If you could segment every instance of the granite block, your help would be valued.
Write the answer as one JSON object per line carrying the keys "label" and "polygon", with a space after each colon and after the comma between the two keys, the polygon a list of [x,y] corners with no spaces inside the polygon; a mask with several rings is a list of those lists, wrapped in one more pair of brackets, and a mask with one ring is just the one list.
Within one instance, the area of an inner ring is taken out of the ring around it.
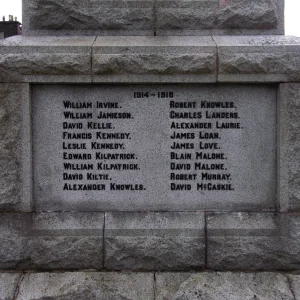
{"label": "granite block", "polygon": [[91,47],[96,37],[33,37],[15,36],[10,38],[0,41],[0,80],[4,82],[43,82],[47,79],[47,82],[79,82],[77,81],[87,82],[91,82]]}
{"label": "granite block", "polygon": [[[24,121],[25,117],[29,112],[27,109],[26,103],[28,99],[28,86],[25,84],[9,84],[1,83],[0,86],[0,184],[1,188],[0,193],[0,212],[25,211],[30,211],[30,198],[28,195],[23,193],[24,183],[22,180],[22,172],[24,169],[22,164],[23,160],[22,158],[27,148],[23,143],[26,139],[24,130],[28,129]],[[31,177],[28,173],[27,177]]]}
{"label": "granite block", "polygon": [[27,227],[27,214],[22,214],[12,213],[8,214],[0,213],[0,237],[1,241],[0,248],[0,269],[17,269],[22,266],[23,261],[24,245],[24,241],[23,237],[24,235],[24,231]]}
{"label": "granite block", "polygon": [[26,263],[22,268],[31,269],[70,269],[101,269],[103,266],[103,236],[104,214],[98,213],[63,212],[63,213],[36,213],[31,216],[28,232],[26,234],[26,245],[24,251],[24,256]]}
{"label": "granite block", "polygon": [[281,211],[300,211],[300,169],[299,165],[300,157],[300,84],[281,84],[279,91],[279,163],[278,168],[279,180],[278,184],[279,206]]}
{"label": "granite block", "polygon": [[218,78],[218,82],[284,82],[300,80],[300,38],[288,36],[223,36],[214,36],[213,38],[217,44],[219,65]]}
{"label": "granite block", "polygon": [[211,37],[170,37],[166,38],[162,37],[98,37],[93,46],[93,82],[106,82],[110,80],[122,82],[129,82],[133,80],[135,82],[158,82],[170,80],[170,82],[181,80],[186,82],[189,80],[200,82],[216,82],[216,47]]}
{"label": "granite block", "polygon": [[216,270],[298,270],[300,265],[300,240],[299,236],[300,222],[300,215],[278,215],[270,213],[213,213],[207,215],[207,226],[208,268]]}
{"label": "granite block", "polygon": [[239,35],[254,34],[284,34],[283,16],[284,14],[283,0],[260,0],[250,1],[246,0],[218,1],[211,1],[207,0],[203,1],[186,1],[178,0],[174,1],[164,0],[160,0],[156,2],[156,29],[157,35],[209,35],[213,34],[220,35],[231,35],[235,34]]}
{"label": "granite block", "polygon": [[154,29],[154,0],[137,1],[135,0],[109,1],[103,0],[87,0],[76,2],[69,0],[65,1],[53,0],[28,0],[23,2],[23,34],[28,35],[124,35],[153,35]]}
{"label": "granite block", "polygon": [[21,274],[13,273],[1,273],[0,276],[0,300],[10,300],[14,299],[14,297],[17,287],[19,281],[21,277]]}
{"label": "granite block", "polygon": [[207,272],[190,274],[184,273],[156,273],[156,300],[195,300],[199,299],[220,300],[238,300],[242,299],[247,300],[253,299],[268,300],[279,300],[283,299],[287,300],[291,300],[295,299],[291,290],[286,276],[278,273],[252,273],[212,272],[208,273]]}
{"label": "granite block", "polygon": [[70,273],[66,272],[64,273],[46,273],[26,274],[20,286],[16,300],[65,299],[63,300],[71,299],[84,300],[88,299],[103,300],[119,300],[123,299],[140,300],[154,300],[153,279],[153,274],[145,273],[132,273],[128,274],[118,273],[75,272]]}
{"label": "granite block", "polygon": [[106,269],[113,270],[186,270],[203,268],[205,264],[204,214],[199,212],[191,213],[148,213],[139,212],[135,213],[106,213],[105,224],[105,259],[104,264]]}

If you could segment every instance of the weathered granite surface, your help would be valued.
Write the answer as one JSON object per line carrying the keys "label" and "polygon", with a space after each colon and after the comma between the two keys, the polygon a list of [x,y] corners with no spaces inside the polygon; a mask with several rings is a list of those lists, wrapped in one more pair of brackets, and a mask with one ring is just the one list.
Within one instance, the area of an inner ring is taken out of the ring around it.
{"label": "weathered granite surface", "polygon": [[179,273],[156,273],[156,300],[195,300],[199,299],[212,300],[248,300],[252,299],[267,300],[281,300],[279,299],[291,300],[295,299],[289,285],[288,279],[284,275],[276,273],[233,273],[229,272],[219,273],[212,272],[210,273],[197,273],[193,274]]}
{"label": "weathered granite surface", "polygon": [[24,257],[25,262],[22,268],[31,269],[101,269],[103,266],[103,238],[104,214],[100,213],[89,213],[77,212],[71,213],[66,212],[62,213],[38,213],[31,216],[25,238]]}
{"label": "weathered granite surface", "polygon": [[208,268],[216,270],[272,270],[276,269],[287,270],[298,270],[300,265],[300,215],[278,215],[270,213],[212,213],[207,215],[207,245],[208,249],[207,254]]}
{"label": "weathered granite surface", "polygon": [[0,300],[12,300],[15,294],[17,287],[19,281],[22,275],[17,273],[0,273]]}
{"label": "weathered granite surface", "polygon": [[184,1],[180,0],[172,1],[164,0],[156,1],[152,0],[142,1],[131,0],[113,1],[103,1],[87,0],[78,2],[53,0],[28,0],[23,2],[23,30],[26,35],[58,35],[75,34],[87,35],[91,34],[110,35],[150,35],[161,34],[174,35],[178,34],[185,35],[209,35],[213,33],[220,34],[267,34],[283,34],[284,0],[254,0],[250,1],[245,0],[219,1]]}
{"label": "weathered granite surface", "polygon": [[174,1],[164,0],[157,1],[156,16],[156,22],[157,34],[174,35],[223,34],[240,34],[238,35],[251,34],[283,34],[284,30],[283,25],[283,1],[271,0],[263,0],[249,1],[245,0],[221,1],[186,1],[178,0]]}
{"label": "weathered granite surface", "polygon": [[300,43],[300,38],[288,36],[240,36],[236,37],[232,36],[215,36],[213,38],[217,44],[218,52],[219,69],[218,74],[218,82],[283,82],[300,80],[300,53],[299,49]]}
{"label": "weathered granite surface", "polygon": [[0,237],[1,241],[0,246],[0,269],[18,269],[20,264],[23,260],[24,243],[23,236],[25,227],[26,229],[26,224],[27,214],[20,214],[14,213],[10,214],[6,214],[0,213]]}
{"label": "weathered granite surface", "polygon": [[23,82],[33,82],[43,80],[39,77],[44,75],[44,80],[47,82],[69,81],[74,82],[80,81],[87,82],[91,82],[91,47],[96,37],[33,37],[15,36],[10,38],[0,41],[0,80],[4,81]]}
{"label": "weathered granite surface", "polygon": [[64,212],[62,213],[26,213],[18,214],[14,213],[6,214],[0,214],[0,236],[1,240],[0,249],[0,269],[17,270],[15,269],[36,270],[54,270],[99,269],[103,268],[103,237],[104,217],[103,213]]}
{"label": "weathered granite surface", "polygon": [[52,299],[69,300],[73,299],[82,300],[92,299],[99,300],[119,300],[123,299],[140,300],[153,300],[154,296],[153,285],[153,274],[149,273],[132,273],[128,274],[116,273],[77,272],[70,273],[48,273],[26,274],[20,286],[16,300],[34,300]]}
{"label": "weathered granite surface", "polygon": [[0,187],[0,211],[25,211],[29,209],[30,205],[30,199],[24,199],[22,196],[22,184],[21,180],[22,174],[21,159],[22,149],[21,151],[22,139],[22,96],[24,85],[22,84],[2,84],[0,86]]}
{"label": "weathered granite surface", "polygon": [[28,273],[24,275],[3,273],[0,274],[0,300],[30,300],[55,299],[66,300],[73,299],[118,300],[125,299],[138,300],[142,299],[149,300],[195,300],[199,299],[212,300],[226,299],[231,300],[238,300],[242,299],[249,300],[255,299],[262,300],[299,300],[300,294],[299,275],[262,272],[258,273],[207,272],[197,273],[137,273],[83,272],[72,272],[54,273]]}
{"label": "weathered granite surface", "polygon": [[92,35],[90,34],[110,35],[115,34],[120,35],[124,34],[129,35],[153,35],[154,21],[154,0],[138,1],[134,0],[108,1],[103,0],[99,1],[91,0],[77,1],[67,0],[63,1],[55,0],[28,0],[23,2],[23,26],[25,35],[63,35],[67,34],[80,35]]}
{"label": "weathered granite surface", "polygon": [[282,211],[300,211],[300,166],[299,168],[300,155],[300,84],[281,84],[279,91],[279,148],[279,164],[278,168],[279,180],[279,206]]}
{"label": "weathered granite surface", "polygon": [[130,80],[132,75],[146,76],[146,78],[150,75],[148,82],[152,80],[151,75],[162,75],[161,81],[166,75],[176,75],[186,82],[190,78],[199,82],[216,82],[216,47],[211,37],[183,37],[179,38],[175,37],[98,37],[93,46],[93,82],[100,82],[107,81],[113,74],[117,80],[126,81]]}
{"label": "weathered granite surface", "polygon": [[106,213],[105,236],[105,258],[104,265],[106,269],[117,270],[186,270],[203,268],[205,264],[204,216],[203,213],[144,213],[140,212],[132,213],[127,213]]}

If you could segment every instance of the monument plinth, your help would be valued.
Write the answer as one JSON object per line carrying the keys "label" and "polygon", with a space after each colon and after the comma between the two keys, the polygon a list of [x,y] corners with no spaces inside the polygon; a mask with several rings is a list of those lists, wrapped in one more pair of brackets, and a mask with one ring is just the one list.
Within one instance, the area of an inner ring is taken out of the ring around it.
{"label": "monument plinth", "polygon": [[[248,271],[300,271],[300,181],[299,153],[300,135],[300,38],[283,36],[283,0],[224,1],[84,1],[28,0],[23,3],[24,35],[0,40],[0,234],[2,241],[0,248],[0,270],[17,272],[0,274],[0,285],[5,286],[4,298],[13,299],[71,298],[84,299],[192,299],[205,294],[215,300],[226,294],[237,298],[294,299],[298,294],[299,276],[287,274],[261,273],[253,275]],[[223,271],[244,271],[248,273],[187,273],[200,270]],[[143,271],[134,274],[110,271]],[[23,276],[18,273],[25,270],[32,272]]]}

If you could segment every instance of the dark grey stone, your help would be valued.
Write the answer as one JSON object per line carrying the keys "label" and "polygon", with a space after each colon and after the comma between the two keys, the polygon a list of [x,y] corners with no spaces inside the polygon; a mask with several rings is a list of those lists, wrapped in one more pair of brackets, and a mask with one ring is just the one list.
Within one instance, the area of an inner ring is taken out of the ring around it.
{"label": "dark grey stone", "polygon": [[0,213],[0,237],[1,241],[0,246],[0,269],[17,269],[22,266],[23,261],[24,241],[23,236],[27,226],[26,219],[27,221],[27,214],[18,214],[16,213],[6,214]]}
{"label": "dark grey stone", "polygon": [[196,300],[200,299],[211,300],[251,300],[253,299],[266,300],[270,299],[275,300],[295,300],[287,279],[284,275],[276,273],[251,273],[211,272],[209,273],[197,273],[193,274],[181,273],[156,273],[156,300]]}
{"label": "dark grey stone", "polygon": [[207,254],[208,264],[208,268],[218,270],[272,270],[276,269],[285,270],[298,270],[300,267],[300,216],[296,215],[279,215],[271,213],[212,213],[207,215],[207,244],[208,250]]}
{"label": "dark grey stone", "polygon": [[279,127],[279,159],[278,173],[279,175],[279,206],[282,211],[300,211],[300,169],[299,165],[300,157],[299,145],[300,141],[300,84],[281,84],[279,92],[279,118],[280,122]]}
{"label": "dark grey stone", "polygon": [[0,276],[0,300],[10,300],[14,299],[14,296],[17,289],[18,283],[21,277],[21,274],[13,273],[1,273]]}
{"label": "dark grey stone", "polygon": [[144,213],[140,212],[134,213],[106,213],[105,234],[105,260],[104,264],[106,269],[117,270],[186,270],[203,268],[205,264],[204,217],[203,213]]}
{"label": "dark grey stone", "polygon": [[153,279],[153,274],[149,273],[132,273],[128,274],[116,273],[77,272],[66,273],[46,273],[26,274],[24,279],[20,287],[16,300],[38,300],[51,299],[69,300],[73,299],[80,300],[85,300],[89,299],[98,300],[119,300],[123,299],[138,300],[154,300]]}
{"label": "dark grey stone", "polygon": [[33,214],[30,221],[28,231],[26,234],[26,243],[24,251],[24,259],[26,262],[22,267],[29,269],[52,269],[56,270],[61,269],[101,269],[103,266],[103,236],[104,214],[100,213],[66,212],[61,213],[43,213]]}
{"label": "dark grey stone", "polygon": [[221,1],[185,1],[179,0],[173,1],[165,0],[157,1],[156,27],[158,36],[161,34],[166,35],[177,35],[222,34],[229,35],[236,34],[240,35],[251,34],[284,34],[283,23],[283,1],[271,0],[261,0],[249,1],[245,0]]}
{"label": "dark grey stone", "polygon": [[30,0],[24,2],[23,14],[24,35],[43,35],[58,34],[63,35],[67,34],[80,35],[102,34],[106,35],[117,34],[122,35],[123,32],[127,35],[145,35],[143,34],[153,35],[154,23],[154,0],[140,1],[131,1],[127,0],[117,1],[105,1],[87,0],[76,2],[69,0],[65,1],[53,0]]}
{"label": "dark grey stone", "polygon": [[214,39],[217,45],[218,49],[219,68],[218,77],[218,82],[279,82],[296,81],[300,80],[300,38],[287,36],[240,36],[236,37],[232,36],[215,36]]}

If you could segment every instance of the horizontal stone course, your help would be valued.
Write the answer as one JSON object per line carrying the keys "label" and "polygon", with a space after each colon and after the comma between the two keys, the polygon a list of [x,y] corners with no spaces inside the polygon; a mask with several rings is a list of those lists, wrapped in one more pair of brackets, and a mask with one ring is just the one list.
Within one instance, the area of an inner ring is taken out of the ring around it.
{"label": "horizontal stone course", "polygon": [[[163,271],[174,270],[179,271],[204,269],[223,270],[299,270],[300,260],[300,216],[296,214],[248,213],[208,213],[206,218],[207,228],[207,234],[205,238],[204,214],[200,212],[175,212],[171,213],[143,212],[106,213],[105,224],[103,213],[18,213],[0,214],[0,237],[2,241],[0,248],[0,270],[73,270],[92,269],[150,271]],[[207,266],[205,262],[207,254]]]}
{"label": "horizontal stone course", "polygon": [[186,37],[173,36],[163,37],[127,37],[121,36],[97,37],[27,37],[17,36],[0,41],[0,80],[4,82],[58,82],[62,83],[75,82],[152,82],[204,82],[208,83],[221,82],[282,82],[299,81],[300,57],[300,38],[281,36],[240,36]]}
{"label": "horizontal stone course", "polygon": [[203,213],[145,213],[137,212],[135,213],[106,213],[105,236],[105,268],[112,270],[184,270],[204,268],[205,264],[204,217]]}
{"label": "horizontal stone course", "polygon": [[299,237],[300,221],[300,215],[279,215],[271,213],[211,213],[207,215],[207,252],[208,268],[216,270],[273,270],[277,269],[284,270],[295,270],[299,269],[300,257],[300,241]]}
{"label": "horizontal stone course", "polygon": [[187,299],[191,300],[204,299],[217,300],[222,299],[229,300],[250,299],[299,300],[300,294],[299,275],[280,273],[257,272],[253,273],[233,272],[208,272],[186,273],[180,272],[172,273],[168,272],[158,273],[143,272],[135,273],[93,272],[67,272],[61,273],[54,272],[50,273],[28,273],[24,275],[16,273],[0,273],[0,300],[13,300],[72,299],[87,299],[104,300],[109,299],[113,300],[122,299],[168,300]]}
{"label": "horizontal stone course", "polygon": [[66,35],[75,34],[88,35],[92,34],[107,35],[153,35],[157,34],[172,35],[188,35],[235,34],[284,34],[283,20],[284,14],[284,0],[254,0],[250,2],[246,0],[216,1],[203,0],[199,1],[184,1],[180,0],[172,1],[164,0],[156,1],[152,0],[142,1],[131,0],[113,1],[104,1],[86,0],[76,3],[69,0],[64,1],[54,0],[30,0],[24,1],[23,10],[23,34],[30,35]]}

